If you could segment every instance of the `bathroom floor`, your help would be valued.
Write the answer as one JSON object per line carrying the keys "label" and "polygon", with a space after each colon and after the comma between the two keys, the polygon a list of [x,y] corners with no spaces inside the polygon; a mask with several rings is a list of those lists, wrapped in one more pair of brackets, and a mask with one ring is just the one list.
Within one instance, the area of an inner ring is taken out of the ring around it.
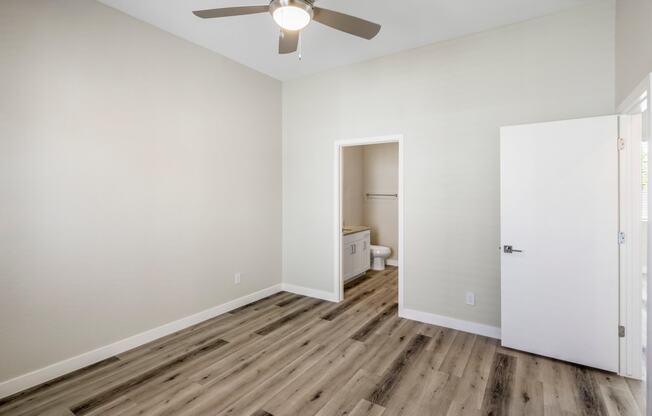
{"label": "bathroom floor", "polygon": [[643,385],[611,374],[502,348],[497,340],[403,319],[397,316],[397,269],[391,267],[382,272],[370,272],[346,285],[346,300],[338,304],[282,292],[14,396],[0,401],[0,415],[236,415],[240,416],[377,415],[475,415],[642,415]]}

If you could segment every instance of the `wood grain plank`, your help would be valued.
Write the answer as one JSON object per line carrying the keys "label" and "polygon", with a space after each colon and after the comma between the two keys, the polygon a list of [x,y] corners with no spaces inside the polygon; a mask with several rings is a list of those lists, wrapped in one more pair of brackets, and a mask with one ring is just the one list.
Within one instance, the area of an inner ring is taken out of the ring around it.
{"label": "wood grain plank", "polygon": [[512,391],[516,364],[516,358],[502,353],[496,353],[490,377],[485,392],[484,400],[481,411],[483,415],[489,416],[508,415],[513,393]]}
{"label": "wood grain plank", "polygon": [[321,345],[317,345],[303,355],[296,358],[293,362],[271,377],[262,381],[259,385],[249,391],[243,396],[231,403],[218,413],[218,416],[237,416],[253,412],[258,409],[271,400],[278,394],[299,377],[306,373],[316,364],[327,356],[330,351],[326,346]]}
{"label": "wood grain plank", "polygon": [[263,410],[259,410],[255,412],[250,416],[275,416],[270,413]]}
{"label": "wood grain plank", "polygon": [[431,347],[435,340],[431,338],[428,344],[415,360],[401,381],[396,387],[388,402],[384,406],[387,414],[399,416],[406,416],[418,414],[440,414],[445,415],[450,405],[459,381],[457,377],[437,371],[441,364],[441,355]]}
{"label": "wood grain plank", "polygon": [[382,407],[363,399],[359,401],[350,414],[350,416],[381,416],[385,415],[385,409]]}
{"label": "wood grain plank", "polygon": [[349,299],[347,299],[340,303],[334,308],[325,314],[322,319],[331,321],[333,320],[352,307],[366,297],[367,297],[374,293],[376,290],[375,288],[371,288]]}
{"label": "wood grain plank", "polygon": [[[295,338],[290,340],[282,339],[276,344],[267,347],[261,351],[247,347],[243,348],[243,355],[236,354],[226,359],[189,377],[198,380],[206,387],[205,394],[201,397],[191,406],[185,406],[186,410],[196,415],[207,414],[215,414],[223,410],[231,403],[257,387],[266,379],[274,375],[293,362],[297,356],[301,356],[320,344],[315,342],[315,336],[323,329],[318,326],[314,326],[305,330]],[[318,325],[327,324],[325,321],[318,321]],[[184,409],[180,408],[173,410],[180,411]],[[172,416],[175,412],[169,412]]]}
{"label": "wood grain plank", "polygon": [[283,307],[290,305],[304,298],[304,297],[299,295],[295,295],[276,303],[276,306]]}
{"label": "wood grain plank", "polygon": [[417,334],[411,340],[407,346],[400,355],[394,362],[388,370],[377,387],[367,398],[368,401],[383,406],[388,402],[397,386],[405,376],[404,372],[408,369],[410,365],[419,355],[424,349],[430,338],[421,334]]}
{"label": "wood grain plank", "polygon": [[115,363],[119,361],[118,357],[113,356],[93,364],[43,383],[31,388],[22,391],[4,398],[0,399],[0,409],[12,403],[27,397],[41,394],[47,390],[60,384],[76,378],[78,378]]}
{"label": "wood grain plank", "polygon": [[572,366],[557,360],[539,357],[539,379],[543,382],[544,405],[544,415],[566,413],[576,415],[580,414],[579,408],[577,402],[578,391],[574,381],[574,377],[572,373]]}
{"label": "wood grain plank", "polygon": [[363,275],[349,281],[344,284],[344,289],[345,293],[356,287],[364,283],[373,277],[374,277],[375,273],[376,272],[370,271]]}
{"label": "wood grain plank", "polygon": [[645,409],[646,383],[638,380],[630,379],[626,378],[625,381],[637,404],[640,413],[643,414],[645,413]]}
{"label": "wood grain plank", "polygon": [[285,315],[269,324],[255,331],[255,333],[259,335],[264,336],[278,329],[283,326],[288,324],[294,320],[307,313],[326,302],[322,300],[316,300],[307,306],[286,315]]}
{"label": "wood grain plank", "polygon": [[589,369],[581,367],[575,367],[573,370],[576,385],[580,395],[577,397],[581,415],[590,416],[607,416],[607,411],[603,400],[599,392],[598,386],[591,374]]}
{"label": "wood grain plank", "polygon": [[189,352],[142,374],[138,375],[111,389],[103,391],[72,406],[71,411],[76,415],[83,415],[88,413],[92,410],[119,397],[164,373],[171,371],[177,367],[192,359],[222,347],[228,343],[223,340],[219,339],[211,343]]}
{"label": "wood grain plank", "polygon": [[538,379],[539,363],[536,357],[529,354],[521,353],[516,358],[516,369],[514,385],[514,393],[511,405],[511,414],[525,414],[535,416],[544,416],[544,402],[543,383]]}
{"label": "wood grain plank", "polygon": [[74,414],[68,409],[62,406],[57,406],[38,413],[38,416],[74,416]]}
{"label": "wood grain plank", "polygon": [[377,329],[388,319],[392,316],[396,315],[398,311],[398,303],[393,303],[385,309],[372,320],[368,322],[353,335],[352,339],[363,342],[368,338],[371,333]]}
{"label": "wood grain plank", "polygon": [[284,297],[289,295],[289,292],[279,292],[274,294],[273,294],[258,300],[235,309],[230,311],[229,313],[234,315],[242,312],[247,311],[272,302],[277,302],[279,298]]}
{"label": "wood grain plank", "polygon": [[419,325],[413,321],[405,320],[390,335],[383,333],[377,333],[370,337],[364,344],[368,346],[377,346],[374,355],[366,362],[361,364],[362,368],[371,373],[383,376],[409,343],[415,332],[415,328]]}
{"label": "wood grain plank", "polygon": [[634,416],[639,414],[639,408],[634,398],[629,390],[615,388],[604,385],[600,387],[606,405],[607,411],[610,416]]}
{"label": "wood grain plank", "polygon": [[486,388],[491,371],[494,356],[498,342],[494,339],[478,336],[474,345],[467,365],[454,394],[453,401],[449,410],[449,414],[454,415],[461,415],[479,413],[481,408]]}
{"label": "wood grain plank", "polygon": [[416,401],[415,409],[412,414],[417,415],[446,415],[452,404],[455,393],[461,380],[455,376],[437,371],[432,371],[427,377],[424,388]]}
{"label": "wood grain plank", "polygon": [[462,377],[472,351],[476,339],[476,335],[463,332],[458,332],[455,337],[453,343],[449,349],[439,371],[447,373],[458,377]]}
{"label": "wood grain plank", "polygon": [[349,380],[357,370],[356,362],[364,360],[366,350],[363,344],[349,339],[345,341],[322,360],[313,366],[310,371],[303,374],[276,394],[274,398],[261,407],[277,416],[312,415],[325,405],[329,398]]}
{"label": "wood grain plank", "polygon": [[319,411],[315,416],[343,416],[350,415],[356,406],[360,401],[361,397],[367,396],[375,387],[378,381],[378,377],[370,374],[363,370],[359,370],[354,375],[347,383],[343,385]]}

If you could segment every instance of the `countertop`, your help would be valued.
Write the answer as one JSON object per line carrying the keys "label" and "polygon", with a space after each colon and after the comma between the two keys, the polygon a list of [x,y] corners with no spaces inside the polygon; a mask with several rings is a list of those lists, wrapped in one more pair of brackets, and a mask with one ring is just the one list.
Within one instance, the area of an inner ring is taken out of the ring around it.
{"label": "countertop", "polygon": [[342,234],[345,236],[352,234],[353,234],[370,230],[370,227],[366,226],[344,226],[342,230]]}

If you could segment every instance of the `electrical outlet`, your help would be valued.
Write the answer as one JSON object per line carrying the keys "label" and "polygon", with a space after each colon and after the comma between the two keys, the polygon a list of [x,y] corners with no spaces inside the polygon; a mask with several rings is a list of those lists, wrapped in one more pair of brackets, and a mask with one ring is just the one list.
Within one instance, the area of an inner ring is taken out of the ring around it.
{"label": "electrical outlet", "polygon": [[235,274],[234,278],[234,282],[236,285],[241,283],[241,281],[242,273],[239,272]]}
{"label": "electrical outlet", "polygon": [[472,292],[466,292],[465,298],[466,302],[467,305],[474,306],[475,304],[475,294]]}

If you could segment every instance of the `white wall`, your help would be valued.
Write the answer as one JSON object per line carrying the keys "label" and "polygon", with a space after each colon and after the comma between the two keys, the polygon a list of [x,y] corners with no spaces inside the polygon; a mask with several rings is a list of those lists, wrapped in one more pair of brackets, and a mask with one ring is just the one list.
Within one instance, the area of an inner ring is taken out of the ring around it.
{"label": "white wall", "polygon": [[[333,141],[398,133],[405,135],[405,307],[495,326],[499,325],[499,249],[500,239],[499,210],[499,126],[613,113],[614,109],[614,2],[606,0],[568,11],[455,40],[440,43],[284,83],[283,98],[284,208],[283,212],[284,282],[325,291],[333,291]],[[468,290],[477,293],[476,307],[464,305],[464,292]],[[315,117],[305,117],[305,108],[310,108]]]}
{"label": "white wall", "polygon": [[366,198],[366,193],[382,193],[393,194],[398,193],[398,160],[398,143],[385,143],[379,144],[362,146],[362,161],[364,172],[364,188],[363,192],[364,212],[364,225],[371,227],[371,244],[389,247],[392,251],[389,260],[398,261],[398,199],[384,197]]}
{"label": "white wall", "polygon": [[[0,352],[0,382],[281,282],[281,83],[199,47],[190,44],[91,0],[3,0],[0,4]],[[243,271],[242,285],[234,286],[233,273]]]}
{"label": "white wall", "polygon": [[652,72],[652,0],[616,0],[616,104],[620,104],[638,85],[648,75]]}

